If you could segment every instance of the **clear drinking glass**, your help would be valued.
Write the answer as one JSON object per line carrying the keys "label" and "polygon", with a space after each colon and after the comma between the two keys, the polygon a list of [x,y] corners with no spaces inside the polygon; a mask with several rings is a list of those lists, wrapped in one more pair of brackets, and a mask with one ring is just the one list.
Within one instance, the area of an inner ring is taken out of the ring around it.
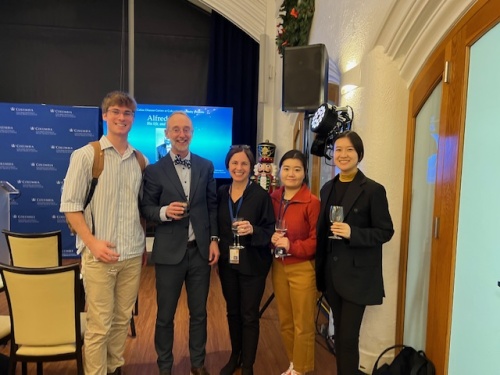
{"label": "clear drinking glass", "polygon": [[[284,219],[280,219],[276,221],[275,226],[275,231],[279,233],[282,237],[286,235],[287,229],[286,221]],[[291,255],[287,253],[285,248],[281,247],[276,247],[274,253],[274,254],[276,258],[283,257]]]}
{"label": "clear drinking glass", "polygon": [[233,237],[234,241],[233,242],[233,246],[237,247],[237,248],[241,249],[245,246],[242,246],[241,247],[239,238],[240,236],[238,233],[238,228],[239,222],[243,221],[245,219],[242,217],[237,217],[232,219],[232,226],[231,228],[233,233]]}
{"label": "clear drinking glass", "polygon": [[[343,208],[342,206],[338,206],[332,205],[330,208],[330,220],[332,224],[335,222],[343,222],[344,219]],[[332,235],[328,238],[335,239],[342,239],[342,237],[334,235]]]}
{"label": "clear drinking glass", "polygon": [[190,207],[189,202],[189,200],[186,200],[184,203],[187,205],[184,208],[184,213],[182,215],[183,219],[184,218],[189,216]]}

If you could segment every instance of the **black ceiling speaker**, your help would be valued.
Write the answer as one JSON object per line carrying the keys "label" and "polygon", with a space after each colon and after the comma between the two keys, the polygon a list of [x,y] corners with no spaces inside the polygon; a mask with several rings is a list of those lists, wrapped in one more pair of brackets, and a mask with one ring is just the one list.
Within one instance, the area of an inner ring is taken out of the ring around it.
{"label": "black ceiling speaker", "polygon": [[282,110],[296,112],[308,111],[313,112],[317,110],[319,106],[328,101],[328,79],[329,63],[328,54],[325,45],[321,44],[295,47],[286,47],[283,51],[282,103]]}

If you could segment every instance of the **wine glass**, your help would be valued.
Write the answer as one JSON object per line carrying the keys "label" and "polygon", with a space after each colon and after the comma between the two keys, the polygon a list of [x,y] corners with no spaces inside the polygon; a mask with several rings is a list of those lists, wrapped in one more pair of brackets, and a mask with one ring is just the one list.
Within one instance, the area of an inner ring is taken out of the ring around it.
{"label": "wine glass", "polygon": [[233,235],[233,246],[240,249],[244,248],[244,246],[241,246],[240,243],[238,230],[239,222],[243,221],[245,219],[242,217],[234,217],[236,218],[232,218],[232,225],[231,227]]}
{"label": "wine glass", "polygon": [[[343,208],[342,206],[338,206],[332,205],[330,208],[330,220],[332,224],[335,222],[343,222],[344,219]],[[328,238],[335,239],[342,239],[342,237],[336,235],[332,235]]]}
{"label": "wine glass", "polygon": [[[283,219],[278,219],[275,224],[275,231],[279,233],[282,237],[286,235],[287,229],[286,221]],[[281,247],[276,247],[274,253],[276,258],[283,257],[291,255],[287,253],[285,248]]]}

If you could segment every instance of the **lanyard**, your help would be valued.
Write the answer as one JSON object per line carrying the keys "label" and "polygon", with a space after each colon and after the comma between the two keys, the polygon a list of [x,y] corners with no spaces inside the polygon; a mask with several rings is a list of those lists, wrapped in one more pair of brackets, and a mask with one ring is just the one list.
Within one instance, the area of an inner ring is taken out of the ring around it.
{"label": "lanyard", "polygon": [[[238,217],[238,214],[242,204],[243,200],[243,193],[238,202],[236,210],[236,213],[233,212],[233,206],[231,198],[231,195],[232,185],[230,185],[229,190],[228,203],[231,220],[232,221]],[[245,187],[248,187],[250,183],[250,181],[249,179],[247,186]]]}

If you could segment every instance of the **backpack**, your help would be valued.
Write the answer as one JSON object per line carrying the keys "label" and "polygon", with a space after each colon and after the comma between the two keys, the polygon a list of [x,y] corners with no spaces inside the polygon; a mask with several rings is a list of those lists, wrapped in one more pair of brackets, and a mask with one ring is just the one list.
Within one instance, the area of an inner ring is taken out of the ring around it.
{"label": "backpack", "polygon": [[[418,351],[412,347],[404,345],[394,345],[384,350],[379,356],[373,368],[372,375],[435,375],[435,368],[433,364],[426,356],[424,352],[420,350]],[[402,348],[402,349],[393,360],[391,364],[384,364],[378,369],[378,363],[385,353],[396,348]]]}
{"label": "backpack", "polygon": [[[94,157],[92,169],[92,178],[87,196],[84,205],[83,209],[84,211],[92,199],[99,177],[103,170],[104,166],[104,153],[100,146],[99,141],[88,142],[94,148]],[[139,151],[135,149],[134,153],[139,164],[142,173],[144,171],[146,164],[145,158],[143,154]],[[68,221],[66,220],[68,226],[72,234],[76,234],[76,233]]]}

